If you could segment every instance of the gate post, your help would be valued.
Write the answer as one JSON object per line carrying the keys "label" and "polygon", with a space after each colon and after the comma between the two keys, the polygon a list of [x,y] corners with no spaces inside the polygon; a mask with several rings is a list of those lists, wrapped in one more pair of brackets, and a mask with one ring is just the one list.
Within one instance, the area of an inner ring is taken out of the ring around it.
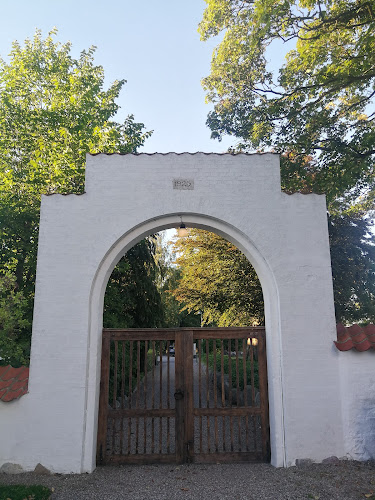
{"label": "gate post", "polygon": [[99,410],[98,425],[97,448],[97,464],[102,464],[106,455],[107,437],[108,408],[109,394],[109,376],[110,354],[110,336],[103,333],[102,351],[101,370],[100,389]]}
{"label": "gate post", "polygon": [[180,464],[185,462],[186,451],[185,442],[185,410],[184,363],[184,341],[183,332],[176,331],[175,338],[175,394],[176,418],[175,416],[176,463]]}
{"label": "gate post", "polygon": [[184,376],[185,382],[185,439],[184,445],[186,452],[186,461],[189,463],[193,461],[194,457],[194,399],[193,376],[193,331],[184,331],[184,366],[185,372]]}
{"label": "gate post", "polygon": [[194,455],[194,420],[193,409],[194,405],[193,398],[193,331],[176,331],[175,344],[175,383],[176,415],[176,459],[177,463],[191,462]]}
{"label": "gate post", "polygon": [[270,443],[269,420],[268,386],[267,379],[267,371],[266,340],[266,336],[261,334],[258,338],[258,359],[259,381],[259,386],[261,406],[261,420],[262,442],[262,451],[263,457],[265,457],[267,461],[270,459]]}

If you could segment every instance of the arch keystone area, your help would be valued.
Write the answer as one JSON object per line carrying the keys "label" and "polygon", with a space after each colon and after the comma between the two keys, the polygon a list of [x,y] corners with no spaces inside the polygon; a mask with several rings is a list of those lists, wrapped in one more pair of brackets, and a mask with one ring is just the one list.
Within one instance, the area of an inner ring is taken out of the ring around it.
{"label": "arch keystone area", "polygon": [[[19,425],[18,438],[23,431],[23,450],[15,450],[9,429],[0,432],[4,462],[18,462],[29,471],[39,462],[54,472],[89,472],[95,468],[100,368],[103,299],[108,278],[121,256],[145,236],[160,230],[178,226],[182,217],[185,224],[213,231],[233,242],[248,258],[257,272],[262,285],[265,302],[271,449],[271,463],[276,466],[290,466],[298,459],[320,460],[333,455],[344,455],[340,406],[338,358],[331,345],[336,336],[325,199],[322,195],[288,195],[281,192],[278,155],[182,154],[170,154],[106,155],[87,156],[86,191],[82,196],[43,196],[42,201],[29,388],[29,394],[17,401],[17,419],[14,407],[6,407],[5,413],[11,425]],[[22,414],[28,414],[27,426],[21,427]]]}

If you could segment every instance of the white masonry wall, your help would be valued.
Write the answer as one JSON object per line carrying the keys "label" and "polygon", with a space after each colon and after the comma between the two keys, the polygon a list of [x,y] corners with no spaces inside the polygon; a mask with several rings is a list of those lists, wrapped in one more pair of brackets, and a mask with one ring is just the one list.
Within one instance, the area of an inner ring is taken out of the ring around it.
{"label": "white masonry wall", "polygon": [[345,436],[345,446],[348,453],[348,457],[355,460],[375,460],[375,352],[373,349],[363,352],[359,352],[354,349],[344,352],[338,352],[339,361],[342,402],[342,412],[344,420]]}
{"label": "white masonry wall", "polygon": [[87,157],[86,194],[43,196],[41,214],[29,392],[18,401],[0,404],[0,464],[13,461],[30,471],[39,462],[53,471],[62,473],[92,471],[95,466],[103,298],[108,277],[120,257],[139,240],[149,233],[179,225],[181,215],[186,225],[200,227],[217,232],[236,244],[251,261],[261,281],[265,298],[271,446],[271,461],[274,466],[290,466],[298,459],[320,460],[333,455],[341,457],[347,453],[341,414],[339,356],[333,344],[335,329],[330,261],[324,196],[295,194],[291,196],[281,193],[278,155],[261,155],[173,154],[101,155]]}

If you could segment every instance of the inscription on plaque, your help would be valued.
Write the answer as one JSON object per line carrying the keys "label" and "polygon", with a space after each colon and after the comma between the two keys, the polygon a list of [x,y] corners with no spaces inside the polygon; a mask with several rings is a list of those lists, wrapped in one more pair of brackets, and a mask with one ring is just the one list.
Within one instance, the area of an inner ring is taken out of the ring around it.
{"label": "inscription on plaque", "polygon": [[194,181],[193,179],[175,178],[177,179],[173,179],[173,189],[182,190],[194,190]]}

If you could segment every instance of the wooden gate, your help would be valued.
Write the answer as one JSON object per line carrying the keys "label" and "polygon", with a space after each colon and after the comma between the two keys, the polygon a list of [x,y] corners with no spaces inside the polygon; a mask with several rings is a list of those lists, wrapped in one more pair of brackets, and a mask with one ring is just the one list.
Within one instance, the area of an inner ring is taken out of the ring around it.
{"label": "wooden gate", "polygon": [[265,332],[263,327],[242,328],[140,329],[115,330],[103,329],[103,336],[97,452],[97,464],[125,463],[188,462],[268,461],[270,457]]}

